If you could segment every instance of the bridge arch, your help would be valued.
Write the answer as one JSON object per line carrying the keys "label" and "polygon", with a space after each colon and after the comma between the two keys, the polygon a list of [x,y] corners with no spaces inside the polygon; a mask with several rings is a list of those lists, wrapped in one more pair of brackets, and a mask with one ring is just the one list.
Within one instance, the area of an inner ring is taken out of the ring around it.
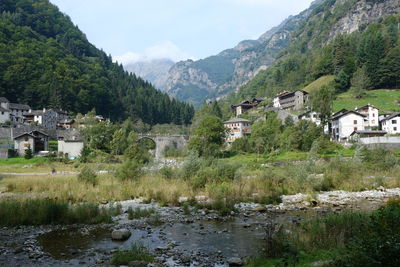
{"label": "bridge arch", "polygon": [[163,153],[167,147],[172,147],[178,149],[182,149],[186,147],[188,143],[189,137],[190,136],[184,135],[139,135],[137,141],[139,141],[145,139],[149,139],[155,143],[155,159],[159,159],[164,157]]}

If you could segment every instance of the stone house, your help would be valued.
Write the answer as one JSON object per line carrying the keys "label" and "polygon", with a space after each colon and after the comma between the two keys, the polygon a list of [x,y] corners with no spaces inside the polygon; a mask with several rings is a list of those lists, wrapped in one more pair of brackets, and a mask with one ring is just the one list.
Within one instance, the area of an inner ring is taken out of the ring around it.
{"label": "stone house", "polygon": [[10,121],[14,124],[21,124],[24,122],[23,117],[23,113],[27,112],[30,110],[30,106],[24,104],[12,103],[6,98],[4,97],[0,97],[0,107],[2,108],[0,111],[1,116],[0,117],[0,122],[5,123],[3,122]]}
{"label": "stone house", "polygon": [[25,149],[26,151],[29,147],[31,149],[33,153],[38,153],[41,151],[48,151],[48,145],[49,137],[47,134],[40,131],[32,131],[30,132],[26,132],[21,134],[14,137],[14,143],[15,151],[16,149],[18,155],[23,156],[25,153]]}
{"label": "stone house", "polygon": [[58,114],[55,110],[51,109],[46,110],[45,108],[42,110],[30,110],[22,115],[24,115],[24,121],[29,124],[34,123],[43,127],[47,129],[56,129],[58,120]]}
{"label": "stone house", "polygon": [[251,101],[244,101],[239,104],[235,105],[232,105],[231,108],[237,117],[241,115],[246,111],[255,107],[259,105],[265,99],[261,99],[255,98],[250,102]]}
{"label": "stone house", "polygon": [[275,97],[273,101],[275,109],[276,108],[294,110],[299,110],[303,109],[308,102],[309,100],[309,93],[305,91],[301,90],[296,90],[298,91],[290,92],[286,92],[286,91],[279,94]]}

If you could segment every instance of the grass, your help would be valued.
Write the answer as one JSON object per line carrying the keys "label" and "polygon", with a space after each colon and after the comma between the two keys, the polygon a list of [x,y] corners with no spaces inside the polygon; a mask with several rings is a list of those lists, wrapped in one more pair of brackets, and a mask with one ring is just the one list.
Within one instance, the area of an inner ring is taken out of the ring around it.
{"label": "grass", "polygon": [[325,85],[329,85],[334,79],[334,75],[326,75],[328,76],[323,76],[316,80],[311,83],[304,88],[303,89],[304,91],[309,92],[309,93],[313,91],[318,90],[323,86]]}
{"label": "grass", "polygon": [[41,157],[37,157],[29,159],[25,159],[24,157],[14,157],[16,158],[12,158],[0,159],[0,166],[17,165],[26,165],[31,164],[44,163],[48,161],[48,159],[46,158]]}
{"label": "grass", "polygon": [[150,263],[154,261],[154,257],[150,254],[148,249],[142,245],[134,244],[132,244],[131,248],[128,250],[119,250],[115,252],[112,258],[111,263],[118,266],[121,265],[128,265],[130,262],[135,261],[139,261],[147,263]]}
{"label": "grass", "polygon": [[139,208],[132,209],[132,207],[129,207],[127,213],[128,211],[128,219],[132,220],[135,219],[146,218],[150,216],[155,213],[155,209],[151,208],[147,209],[143,209]]}
{"label": "grass", "polygon": [[367,91],[367,95],[359,100],[355,98],[348,92],[343,93],[338,95],[337,98],[334,102],[333,109],[335,112],[340,110],[344,108],[347,109],[352,110],[358,107],[363,106],[367,104],[371,104],[375,106],[380,109],[380,113],[389,113],[395,111],[400,111],[400,105],[396,102],[400,100],[400,90],[393,90],[381,89],[379,90],[375,90]]}
{"label": "grass", "polygon": [[112,222],[111,216],[119,214],[120,212],[119,208],[99,208],[98,205],[88,203],[72,206],[65,202],[61,202],[47,199],[34,199],[32,200],[6,200],[0,202],[0,226],[7,226],[30,225],[63,224],[69,224],[82,223],[87,224],[108,223]]}

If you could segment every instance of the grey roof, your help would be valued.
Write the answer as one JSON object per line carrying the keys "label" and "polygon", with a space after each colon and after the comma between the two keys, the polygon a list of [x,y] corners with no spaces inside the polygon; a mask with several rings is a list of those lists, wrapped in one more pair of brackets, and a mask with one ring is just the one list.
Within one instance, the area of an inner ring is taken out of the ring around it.
{"label": "grey roof", "polygon": [[396,117],[400,116],[400,112],[396,112],[392,114],[387,117],[385,117],[382,121],[382,122],[388,120],[392,119]]}
{"label": "grey roof", "polygon": [[12,109],[27,110],[31,109],[29,105],[14,103],[9,103],[9,108]]}
{"label": "grey roof", "polygon": [[9,103],[9,100],[8,99],[4,97],[0,97],[0,103]]}
{"label": "grey roof", "polygon": [[233,123],[246,122],[250,122],[250,121],[245,119],[239,118],[235,118],[224,122],[224,124]]}
{"label": "grey roof", "polygon": [[30,112],[25,113],[22,115],[27,116],[38,116],[43,115],[43,110],[33,110]]}
{"label": "grey roof", "polygon": [[358,110],[356,111],[363,109],[364,108],[371,107],[375,108],[379,110],[380,109],[376,107],[371,104],[368,104],[363,106],[355,109]]}
{"label": "grey roof", "polygon": [[350,110],[343,111],[345,110],[341,110],[344,112],[337,114],[339,113],[335,113],[338,115],[333,114],[335,115],[332,117],[332,120],[335,120],[340,118],[351,113],[352,113],[365,118],[366,116],[356,111],[351,110],[349,111]]}
{"label": "grey roof", "polygon": [[63,140],[68,142],[69,141],[82,141],[84,140],[79,131],[74,129],[70,129],[72,130],[61,130],[57,131],[57,139],[58,139],[62,138]]}

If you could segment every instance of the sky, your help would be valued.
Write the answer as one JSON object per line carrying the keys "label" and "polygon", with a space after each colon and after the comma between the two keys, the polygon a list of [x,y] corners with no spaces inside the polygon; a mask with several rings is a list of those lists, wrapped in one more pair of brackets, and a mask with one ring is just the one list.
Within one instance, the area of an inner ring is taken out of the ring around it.
{"label": "sky", "polygon": [[199,59],[214,55],[226,49],[233,47],[242,40],[255,39],[274,26],[279,24],[290,15],[295,15],[305,9],[311,4],[312,0],[49,0],[54,4],[58,6],[61,11],[69,16],[72,20],[86,35],[89,41],[109,54],[120,63],[127,64],[139,61],[167,58],[177,61],[188,59]]}

